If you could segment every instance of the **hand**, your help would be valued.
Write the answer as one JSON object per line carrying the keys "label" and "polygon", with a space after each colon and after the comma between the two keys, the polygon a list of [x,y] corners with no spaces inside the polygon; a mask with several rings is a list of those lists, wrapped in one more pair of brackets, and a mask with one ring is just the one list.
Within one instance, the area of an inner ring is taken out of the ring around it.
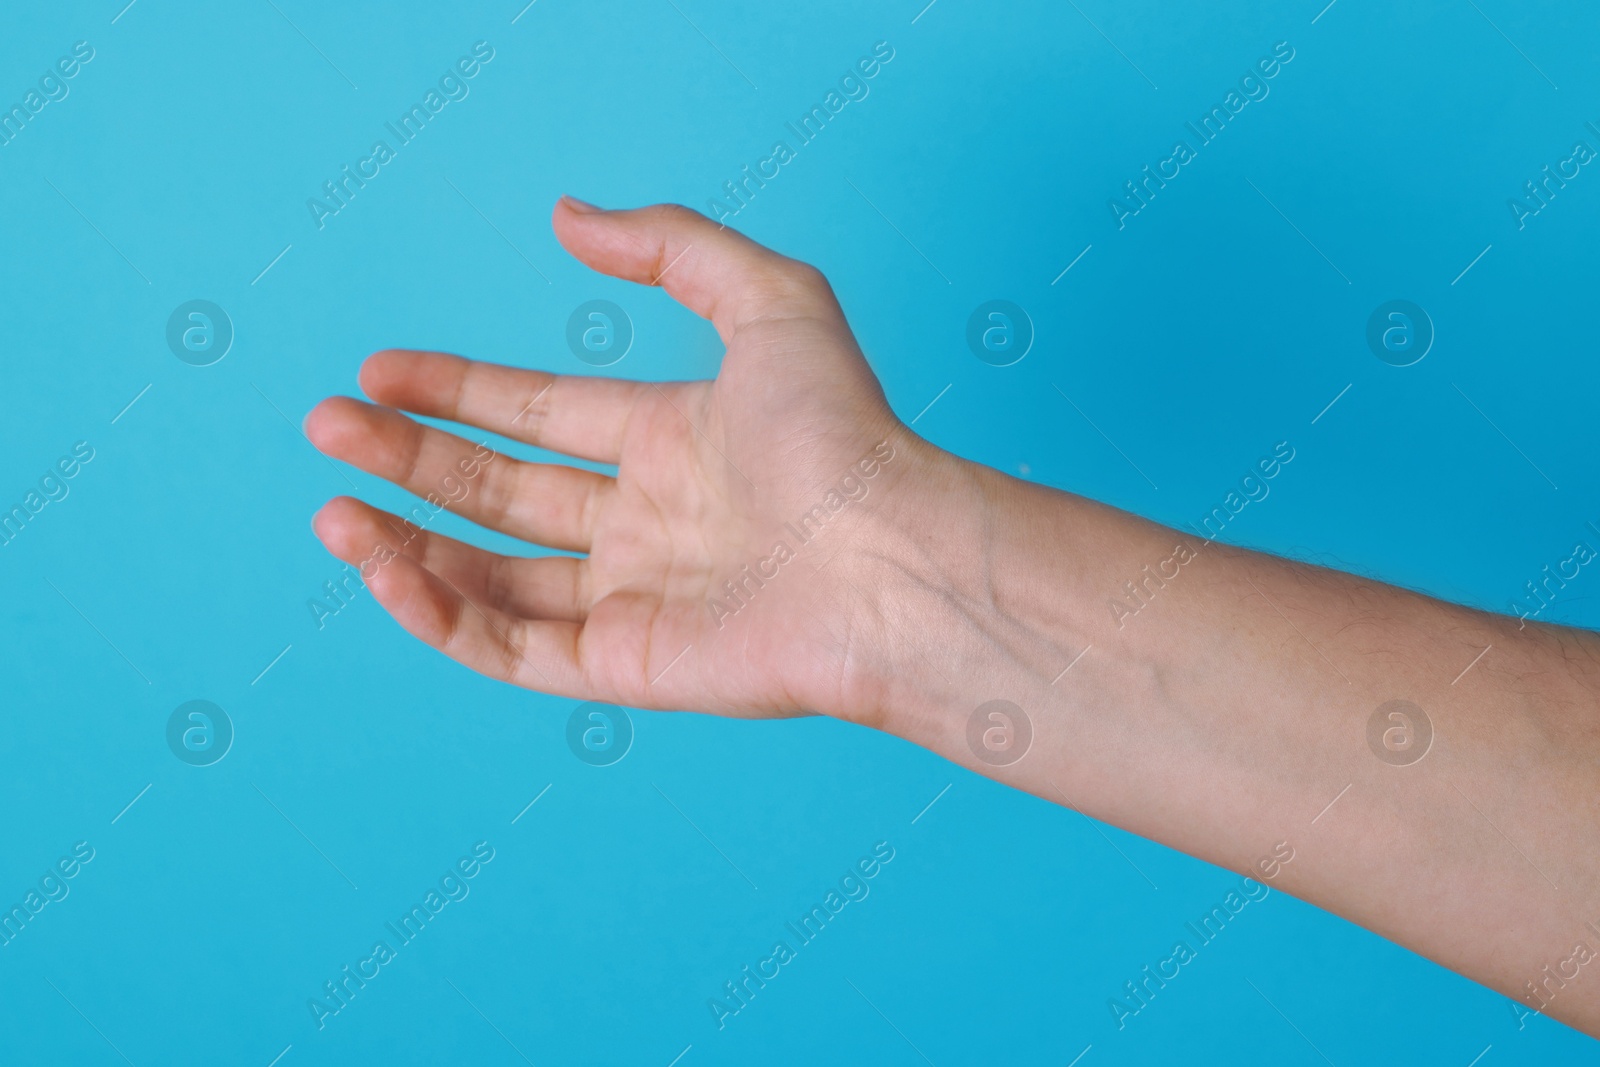
{"label": "hand", "polygon": [[[318,533],[338,557],[360,566],[375,596],[409,631],[483,673],[550,692],[635,706],[777,716],[816,710],[887,729],[980,772],[1300,895],[1545,1012],[1600,1035],[1600,985],[1545,977],[1581,963],[1599,894],[1600,639],[1542,624],[1526,627],[1377,583],[1217,544],[956,459],[919,440],[892,415],[822,276],[679,207],[607,213],[563,200],[553,221],[565,247],[597,270],[664,288],[715,324],[728,349],[716,382],[658,384],[557,376],[417,352],[381,352],[362,368],[362,388],[384,408],[337,398],[312,411],[306,431],[319,448],[423,495],[448,492],[463,516],[518,537],[587,557],[504,558],[411,526],[348,498],[332,502],[315,520]],[[394,409],[456,421],[617,468],[617,477],[497,456],[475,467],[473,443],[411,420]],[[1398,694],[1432,720],[1439,752],[1398,765],[1369,740],[1371,717]],[[1014,728],[998,746],[969,732],[992,701],[1006,700]],[[1177,575],[1159,568],[1184,543],[1194,556]],[[1136,620],[1106,606],[1143,589]],[[1460,664],[1490,656],[1458,689]]]}
{"label": "hand", "polygon": [[[715,325],[728,350],[716,381],[654,383],[557,375],[414,351],[380,351],[360,370],[360,387],[376,404],[340,397],[324,401],[307,417],[306,432],[320,450],[421,495],[443,496],[447,476],[467,491],[451,508],[477,523],[536,544],[586,555],[507,558],[417,527],[348,497],[333,500],[315,517],[315,532],[337,557],[359,567],[376,599],[409,632],[477,671],[533,689],[638,707],[688,709],[743,716],[784,716],[820,710],[876,724],[884,706],[881,597],[884,531],[930,510],[933,495],[905,472],[955,462],[911,434],[892,413],[822,274],[678,206],[606,212],[564,197],[553,213],[555,233],[571,254],[598,271],[664,290]],[[460,422],[560,453],[617,467],[616,476],[496,455],[466,479],[457,465],[475,454],[473,442],[407,418],[401,411]]]}

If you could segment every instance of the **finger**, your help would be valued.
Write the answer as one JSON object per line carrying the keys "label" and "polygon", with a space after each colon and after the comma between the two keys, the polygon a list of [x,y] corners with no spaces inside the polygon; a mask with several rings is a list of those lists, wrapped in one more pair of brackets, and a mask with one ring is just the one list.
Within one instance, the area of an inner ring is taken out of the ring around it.
{"label": "finger", "polygon": [[588,552],[594,520],[616,483],[605,475],[558,465],[525,463],[485,450],[452,434],[421,424],[395,411],[342,396],[322,401],[307,417],[305,430],[312,442],[325,453],[399,485],[428,501],[436,509],[442,505],[484,526],[548,547]]}
{"label": "finger", "polygon": [[364,581],[382,567],[381,559],[402,553],[455,586],[468,598],[514,616],[580,622],[588,615],[588,602],[583,591],[585,561],[565,556],[528,559],[498,555],[422,528],[350,497],[338,497],[326,504],[313,519],[314,531],[334,556],[359,569]]}
{"label": "finger", "polygon": [[402,553],[387,561],[367,583],[377,601],[411,634],[468,667],[490,677],[532,689],[580,698],[588,695],[577,658],[579,623],[519,618],[469,600],[456,586]]}
{"label": "finger", "polygon": [[558,375],[469,360],[449,354],[406,350],[388,350],[373,355],[363,364],[359,381],[364,392],[377,403],[422,415],[464,423],[540,447],[602,463],[618,464],[627,420],[646,384],[616,379]]}
{"label": "finger", "polygon": [[713,322],[726,344],[743,327],[763,318],[808,317],[843,319],[827,281],[812,267],[772,251],[690,209],[677,205],[658,205],[632,210],[605,211],[564,196],[554,210],[552,222],[557,237],[572,255],[599,272],[647,285],[660,285],[678,301]]}

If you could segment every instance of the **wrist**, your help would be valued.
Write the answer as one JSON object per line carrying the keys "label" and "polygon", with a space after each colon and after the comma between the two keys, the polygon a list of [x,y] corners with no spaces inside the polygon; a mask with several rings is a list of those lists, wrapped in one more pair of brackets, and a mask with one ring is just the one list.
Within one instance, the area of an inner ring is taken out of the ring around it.
{"label": "wrist", "polygon": [[900,449],[906,460],[857,564],[851,583],[867,602],[860,615],[872,634],[862,704],[846,715],[973,766],[976,758],[966,740],[968,720],[979,706],[1000,699],[1040,713],[1061,694],[1050,685],[1091,642],[1088,581],[1093,556],[1087,538],[1098,528],[1087,513],[1118,514],[1086,501],[1011,478],[910,438]]}

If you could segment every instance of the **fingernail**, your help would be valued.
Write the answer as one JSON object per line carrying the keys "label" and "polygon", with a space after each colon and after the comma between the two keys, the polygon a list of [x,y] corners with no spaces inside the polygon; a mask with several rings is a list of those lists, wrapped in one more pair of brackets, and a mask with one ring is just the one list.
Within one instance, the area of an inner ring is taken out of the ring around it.
{"label": "fingernail", "polygon": [[578,213],[585,214],[601,213],[604,209],[569,195],[564,195],[561,200],[572,210]]}

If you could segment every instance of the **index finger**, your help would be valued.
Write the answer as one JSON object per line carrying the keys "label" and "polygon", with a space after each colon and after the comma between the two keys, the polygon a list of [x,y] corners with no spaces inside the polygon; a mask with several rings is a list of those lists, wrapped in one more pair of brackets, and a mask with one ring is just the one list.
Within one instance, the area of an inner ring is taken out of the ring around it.
{"label": "index finger", "polygon": [[627,420],[648,384],[608,378],[560,375],[476,361],[444,353],[408,350],[386,350],[369,357],[358,375],[363,392],[379,404],[420,415],[465,423],[542,448],[601,463],[618,464]]}

